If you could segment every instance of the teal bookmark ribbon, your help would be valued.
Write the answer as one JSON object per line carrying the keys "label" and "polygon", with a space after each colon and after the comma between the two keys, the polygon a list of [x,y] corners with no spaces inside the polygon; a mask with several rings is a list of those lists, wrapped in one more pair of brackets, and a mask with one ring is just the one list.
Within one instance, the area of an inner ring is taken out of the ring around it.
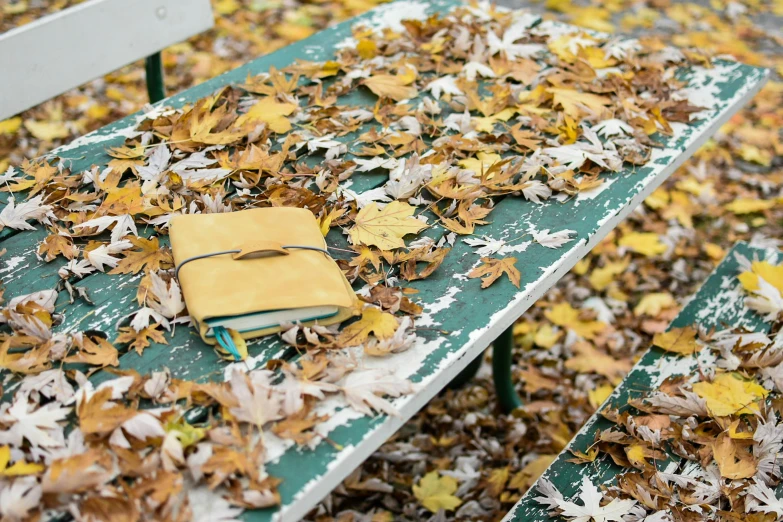
{"label": "teal bookmark ribbon", "polygon": [[218,343],[222,347],[228,352],[234,356],[237,361],[241,360],[241,356],[238,350],[226,328],[221,326],[213,327],[213,332]]}

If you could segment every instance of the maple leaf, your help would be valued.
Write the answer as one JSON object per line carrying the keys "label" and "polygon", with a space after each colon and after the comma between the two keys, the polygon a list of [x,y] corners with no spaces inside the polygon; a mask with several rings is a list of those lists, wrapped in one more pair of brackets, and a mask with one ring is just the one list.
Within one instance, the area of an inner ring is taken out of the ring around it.
{"label": "maple leaf", "polygon": [[18,230],[35,230],[35,227],[26,222],[29,220],[35,220],[42,223],[49,223],[50,218],[56,218],[52,213],[52,205],[43,204],[43,196],[39,195],[18,205],[17,205],[14,198],[10,197],[5,207],[0,212],[0,231],[5,227],[12,228]]}
{"label": "maple leaf", "polygon": [[585,320],[580,318],[580,311],[575,309],[567,302],[563,302],[556,305],[545,312],[545,316],[556,325],[571,329],[581,336],[587,339],[591,339],[605,328],[606,324],[599,321]]}
{"label": "maple leaf", "polygon": [[157,328],[161,325],[155,323],[141,329],[140,331],[136,331],[133,327],[123,327],[119,328],[119,334],[115,342],[121,344],[129,344],[129,347],[135,350],[141,356],[146,347],[150,346],[150,341],[160,344],[168,344],[168,343],[162,331]]}
{"label": "maple leaf", "polygon": [[747,489],[746,506],[749,511],[754,511],[766,513],[775,513],[778,518],[783,517],[783,501],[777,498],[773,489],[769,488],[762,480],[754,479],[753,484]]}
{"label": "maple leaf", "polygon": [[132,247],[133,245],[129,240],[122,240],[116,243],[112,243],[108,245],[102,244],[93,249],[85,250],[84,256],[91,265],[100,271],[104,273],[104,265],[114,268],[121,259],[112,256],[111,254],[116,254]]}
{"label": "maple leaf", "polygon": [[482,278],[481,288],[487,288],[505,273],[514,286],[520,289],[521,274],[515,266],[517,259],[513,257],[498,259],[483,257],[481,259],[482,264],[472,269],[468,274],[468,278]]}
{"label": "maple leaf", "polygon": [[745,380],[737,373],[721,373],[711,382],[698,382],[693,385],[693,391],[700,397],[706,400],[707,407],[711,416],[720,417],[732,415],[751,414],[759,411],[758,401],[767,396],[769,392],[755,382]]}
{"label": "maple leaf", "polygon": [[23,520],[27,520],[31,514],[30,511],[40,507],[40,503],[43,492],[41,487],[37,480],[33,477],[25,477],[12,481],[5,481],[0,487],[0,513],[10,521]]}
{"label": "maple leaf", "polygon": [[390,370],[383,368],[370,369],[354,371],[346,377],[341,387],[344,396],[349,405],[355,410],[366,415],[372,415],[374,411],[382,412],[389,415],[398,416],[399,412],[382,396],[386,395],[396,397],[413,393],[415,389],[413,383],[406,379],[400,379]]}
{"label": "maple leaf", "polygon": [[10,477],[13,476],[19,476],[35,474],[42,472],[45,468],[45,465],[34,463],[27,463],[22,459],[18,460],[11,466],[8,465],[11,459],[11,448],[7,446],[0,446],[0,476]]}
{"label": "maple leaf", "polygon": [[229,380],[231,392],[237,402],[237,406],[231,408],[230,412],[237,420],[253,424],[259,428],[272,421],[280,419],[282,415],[282,395],[266,383],[254,380],[238,369],[234,369]]}
{"label": "maple leaf", "polygon": [[153,271],[150,274],[152,284],[150,288],[151,293],[154,298],[149,301],[149,306],[162,315],[167,318],[173,318],[185,309],[185,304],[183,300],[178,282],[173,278],[167,283],[159,276],[157,272]]}
{"label": "maple leaf", "polygon": [[88,398],[84,399],[78,404],[76,412],[79,419],[79,427],[84,434],[109,434],[119,427],[125,422],[136,415],[136,410],[128,408],[110,400],[114,392],[110,386],[96,391]]}
{"label": "maple leaf", "polygon": [[458,484],[456,479],[450,476],[441,476],[438,471],[432,471],[422,477],[418,484],[414,484],[412,488],[415,497],[420,501],[421,505],[431,512],[436,513],[442,509],[446,511],[453,511],[462,504],[462,500],[454,495],[458,488]]}
{"label": "maple leaf", "polygon": [[395,353],[399,353],[407,350],[415,344],[416,336],[408,331],[412,324],[410,317],[406,316],[401,320],[399,325],[392,336],[382,340],[374,339],[370,339],[364,346],[364,353],[374,356],[383,356]]}
{"label": "maple leaf", "polygon": [[545,247],[555,249],[553,248],[558,248],[564,244],[573,240],[570,236],[576,233],[576,231],[568,229],[556,232],[550,233],[548,229],[540,231],[532,230],[531,234],[536,242]]}
{"label": "maple leaf", "polygon": [[274,97],[265,97],[256,103],[242,116],[237,120],[237,125],[242,125],[247,122],[261,122],[266,123],[271,130],[277,133],[285,133],[291,130],[291,124],[287,116],[291,115],[298,107],[292,103],[283,103],[276,101]]}
{"label": "maple leaf", "polygon": [[384,339],[392,337],[398,329],[399,324],[394,315],[382,311],[378,308],[372,307],[366,307],[362,312],[362,317],[342,330],[338,339],[339,343],[345,346],[355,346],[361,344],[366,341],[371,333],[380,339]]}
{"label": "maple leaf", "polygon": [[655,233],[633,232],[624,235],[618,242],[618,246],[627,248],[632,251],[649,257],[662,254],[669,249],[660,239],[659,235]]}
{"label": "maple leaf", "polygon": [[722,477],[732,479],[740,479],[749,478],[756,474],[757,467],[757,463],[751,454],[739,447],[727,432],[724,432],[719,434],[715,442],[710,444],[716,462],[720,471]]}
{"label": "maple leaf", "polygon": [[404,202],[393,201],[382,209],[378,209],[376,204],[372,203],[363,208],[357,215],[355,219],[355,225],[350,231],[350,237],[355,245],[363,244],[369,246],[376,246],[382,250],[389,250],[404,247],[403,237],[408,234],[416,234],[428,226],[421,221],[411,217],[416,209]]}
{"label": "maple leaf", "polygon": [[692,355],[700,351],[703,347],[696,339],[697,331],[693,328],[689,326],[682,328],[673,328],[663,333],[656,333],[653,339],[653,344],[658,347],[669,352],[685,355]]}
{"label": "maple leaf", "polygon": [[661,313],[661,311],[667,308],[671,308],[676,306],[676,302],[673,296],[667,292],[657,292],[655,293],[650,293],[645,295],[636,306],[633,311],[636,316],[648,315],[649,316],[656,316]]}
{"label": "maple leaf", "polygon": [[105,339],[101,337],[93,337],[80,333],[74,336],[74,345],[79,349],[76,353],[65,358],[65,362],[83,363],[98,366],[119,366],[118,352],[114,346]]}
{"label": "maple leaf", "polygon": [[50,403],[41,407],[28,403],[28,396],[24,394],[16,394],[13,404],[0,416],[0,423],[11,426],[4,431],[0,431],[0,444],[9,444],[15,447],[20,447],[24,438],[33,446],[48,448],[59,447],[63,446],[63,427],[59,424],[70,412],[72,408],[62,407],[55,403]]}
{"label": "maple leaf", "polygon": [[110,226],[114,225],[111,236],[111,243],[117,243],[121,241],[123,237],[132,232],[134,236],[138,234],[132,215],[126,214],[115,216],[103,216],[89,220],[73,226],[74,229],[96,228],[90,235],[95,235],[105,230]]}
{"label": "maple leaf", "polygon": [[603,495],[588,477],[583,477],[580,488],[579,499],[583,502],[582,506],[570,501],[556,500],[557,507],[561,510],[561,515],[565,517],[572,517],[569,522],[623,522],[623,516],[629,514],[632,507],[636,504],[636,500],[622,499],[615,498],[605,506],[600,505]]}
{"label": "maple leaf", "polygon": [[415,78],[415,74],[403,75],[377,74],[363,80],[362,84],[369,88],[373,93],[382,98],[386,97],[398,102],[404,100],[416,97],[418,92],[415,86],[410,85]]}
{"label": "maple leaf", "polygon": [[450,75],[445,75],[430,82],[424,90],[430,91],[435,99],[440,99],[442,94],[451,95],[464,95],[463,91],[456,85],[456,78]]}
{"label": "maple leaf", "polygon": [[57,233],[53,233],[46,237],[38,246],[37,252],[38,256],[45,255],[46,263],[54,260],[58,255],[62,255],[67,259],[71,260],[77,255],[79,250],[75,247],[71,238],[65,235]]}
{"label": "maple leaf", "polygon": [[125,253],[125,256],[109,274],[136,274],[142,270],[149,272],[171,267],[173,263],[173,260],[169,249],[161,248],[157,236],[147,239],[140,237],[132,237],[128,240],[139,250],[133,250]]}
{"label": "maple leaf", "polygon": [[565,113],[574,118],[578,118],[586,111],[600,116],[613,103],[611,99],[607,97],[599,95],[577,91],[573,89],[561,88],[553,88],[548,88],[548,92],[553,95],[553,106],[561,106]]}

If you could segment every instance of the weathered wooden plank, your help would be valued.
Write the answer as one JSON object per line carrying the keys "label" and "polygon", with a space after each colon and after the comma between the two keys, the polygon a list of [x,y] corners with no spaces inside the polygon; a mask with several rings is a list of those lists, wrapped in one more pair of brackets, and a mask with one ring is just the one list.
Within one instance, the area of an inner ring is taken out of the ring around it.
{"label": "weathered wooden plank", "polygon": [[210,28],[214,23],[210,0],[192,0],[186,3],[175,0],[137,0],[131,4],[123,0],[90,0],[14,29],[0,35],[0,68],[4,75],[4,95],[0,100],[0,120],[6,118],[136,60],[143,58]]}
{"label": "weathered wooden plank", "polygon": [[[522,253],[509,254],[518,258],[517,266],[522,272],[522,289],[518,290],[506,282],[479,291],[479,281],[467,280],[465,275],[477,264],[479,258],[468,245],[459,240],[441,268],[431,278],[408,285],[419,290],[424,307],[424,316],[417,321],[417,326],[436,327],[450,334],[440,335],[432,331],[422,335],[410,351],[379,360],[366,360],[366,364],[394,368],[400,377],[408,377],[422,385],[418,393],[395,401],[401,417],[366,418],[340,406],[338,398],[319,406],[319,413],[334,413],[325,430],[332,441],[347,448],[339,451],[329,444],[320,444],[314,452],[287,451],[278,457],[280,448],[270,452],[269,473],[284,480],[279,490],[283,499],[279,520],[297,520],[355,467],[357,462],[366,457],[427,402],[567,271],[700,146],[712,133],[761,87],[765,78],[764,71],[737,64],[722,64],[712,75],[704,70],[694,70],[689,75],[693,85],[704,95],[702,103],[714,109],[705,120],[692,126],[678,125],[666,149],[657,152],[650,166],[610,176],[604,186],[566,202],[551,201],[538,205],[516,198],[505,198],[492,213],[493,223],[480,229],[479,233],[498,239],[527,240],[523,235],[531,229],[576,230],[576,238],[571,246],[552,250],[533,243]],[[247,515],[248,520],[271,520],[274,510],[266,510]]]}
{"label": "weathered wooden plank", "polygon": [[[778,251],[753,248],[742,242],[734,247],[672,322],[670,327],[682,327],[697,324],[708,330],[714,327],[722,329],[727,325],[738,327],[743,326],[752,331],[767,332],[770,326],[757,314],[744,306],[744,293],[736,277],[740,269],[734,254],[739,254],[751,259],[757,258],[772,261],[780,255]],[[714,355],[705,349],[696,357],[683,357],[654,347],[645,353],[626,378],[599,409],[616,408],[626,405],[629,399],[639,397],[646,390],[654,390],[669,376],[696,374],[699,365],[707,367],[715,364]],[[595,413],[582,428],[565,450],[541,476],[554,483],[567,500],[577,496],[582,477],[589,476],[595,485],[611,482],[623,469],[608,459],[603,459],[588,466],[567,462],[572,457],[568,450],[586,451],[594,441],[594,436],[597,431],[610,428],[612,423]],[[547,520],[547,509],[533,500],[537,494],[535,484],[514,507],[503,521]]]}

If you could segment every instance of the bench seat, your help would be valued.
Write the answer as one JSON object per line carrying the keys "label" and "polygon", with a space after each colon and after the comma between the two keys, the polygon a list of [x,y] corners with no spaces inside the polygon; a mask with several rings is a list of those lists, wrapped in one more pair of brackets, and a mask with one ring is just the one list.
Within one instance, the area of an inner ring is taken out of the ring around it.
{"label": "bench seat", "polygon": [[[601,411],[627,407],[628,401],[658,388],[669,377],[697,375],[700,367],[710,368],[715,366],[715,356],[706,348],[694,356],[685,356],[667,352],[653,346],[643,356],[613,393],[579,431],[569,444],[503,520],[507,522],[517,522],[549,519],[548,508],[535,500],[540,494],[537,488],[544,479],[553,483],[566,499],[574,500],[578,495],[582,479],[587,476],[595,486],[615,484],[617,476],[628,469],[617,465],[604,454],[589,465],[574,463],[572,451],[585,453],[595,441],[595,434],[615,425],[600,415]],[[770,326],[759,314],[746,307],[744,291],[737,276],[741,271],[737,255],[753,260],[765,260],[773,264],[780,262],[780,251],[749,247],[744,241],[735,245],[673,321],[669,328],[681,328],[697,325],[705,331],[731,329],[743,327],[749,332],[769,332]],[[661,471],[673,472],[681,468],[685,460],[669,453],[669,461],[658,464]]]}
{"label": "bench seat", "polygon": [[[482,290],[479,281],[466,278],[479,259],[474,249],[460,238],[442,266],[429,278],[405,285],[418,291],[414,300],[424,308],[415,325],[420,328],[414,347],[404,353],[367,361],[366,365],[395,369],[397,376],[411,379],[418,387],[414,394],[392,401],[400,415],[365,417],[346,406],[338,397],[320,403],[316,412],[331,415],[317,430],[329,439],[309,450],[298,448],[267,433],[267,473],[282,480],[279,490],[283,502],[279,508],[245,512],[246,521],[298,521],[479,355],[673,172],[726,121],[761,88],[767,76],[764,70],[732,62],[721,62],[711,70],[695,67],[681,73],[702,96],[703,104],[709,108],[693,125],[673,124],[674,134],[662,149],[656,149],[650,164],[610,175],[601,187],[567,200],[552,199],[539,205],[519,198],[501,198],[492,214],[492,222],[476,231],[495,240],[516,238],[534,228],[538,230],[573,230],[572,241],[555,250],[533,243],[523,252],[514,254],[521,273],[521,290],[510,284],[496,284]],[[224,85],[243,82],[247,76],[286,66],[297,60],[327,60],[339,44],[351,35],[351,27],[359,21],[370,25],[447,9],[457,3],[447,0],[431,2],[402,1],[386,5],[163,101],[177,107],[192,102]],[[178,327],[167,345],[153,343],[140,358],[135,352],[121,354],[119,368],[144,374],[167,367],[175,378],[203,381],[223,379],[235,366],[224,362],[188,328]],[[112,276],[96,272],[80,282],[95,302],[92,306],[80,301],[67,305],[67,295],[60,295],[56,309],[65,315],[58,331],[101,330],[113,336],[116,324],[131,311],[140,274]],[[35,256],[36,245],[48,234],[42,230],[21,234],[5,229],[0,234],[6,254],[0,260],[0,272],[8,297],[53,287],[62,258],[46,264]],[[144,116],[137,113],[52,152],[76,171],[107,162],[106,148],[120,145]],[[250,344],[247,364],[255,369],[274,359],[294,359],[298,354],[275,336]],[[387,180],[387,175],[370,173],[352,179],[351,189],[359,193],[379,186]],[[333,228],[326,240],[331,245],[345,245],[345,237]],[[372,108],[374,98],[357,94],[352,102]],[[437,240],[445,231],[434,227],[424,234]],[[104,370],[91,377],[96,382],[114,377]],[[154,232],[140,228],[140,233],[149,237]],[[167,237],[159,237],[160,245],[167,244]]]}

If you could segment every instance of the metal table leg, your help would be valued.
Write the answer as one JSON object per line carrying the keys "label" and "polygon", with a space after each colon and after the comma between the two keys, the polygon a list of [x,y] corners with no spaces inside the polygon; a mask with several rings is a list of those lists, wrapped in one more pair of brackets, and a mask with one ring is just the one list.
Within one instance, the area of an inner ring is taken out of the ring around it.
{"label": "metal table leg", "polygon": [[147,89],[150,103],[154,103],[163,99],[166,97],[165,92],[164,80],[161,53],[159,52],[147,57],[145,62],[146,80]]}
{"label": "metal table leg", "polygon": [[516,391],[513,383],[512,374],[513,329],[513,324],[499,336],[493,344],[493,379],[499,404],[501,409],[505,413],[509,413],[515,409],[520,407],[524,404]]}

